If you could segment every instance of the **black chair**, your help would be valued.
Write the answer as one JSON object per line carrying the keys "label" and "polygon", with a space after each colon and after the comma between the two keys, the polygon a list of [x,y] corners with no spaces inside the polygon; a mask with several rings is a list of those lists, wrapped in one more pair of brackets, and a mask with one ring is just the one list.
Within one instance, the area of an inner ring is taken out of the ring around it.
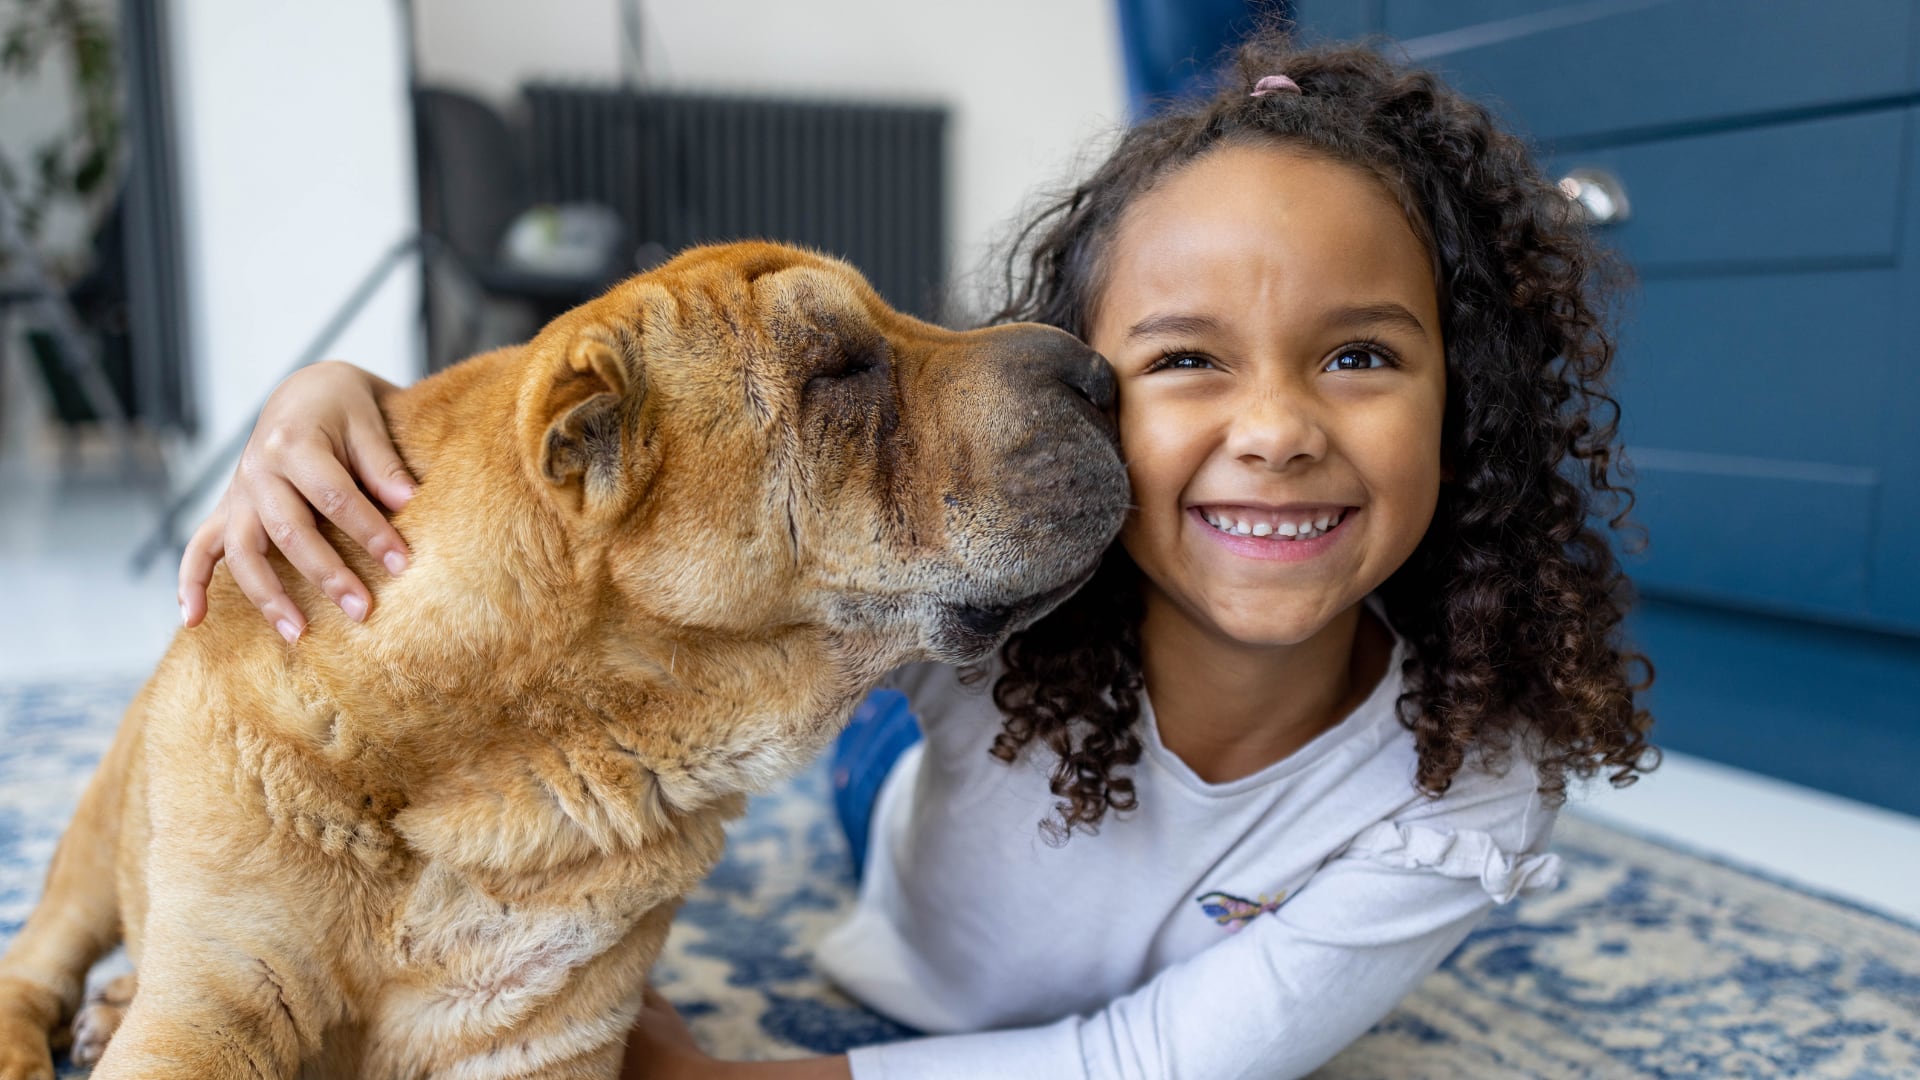
{"label": "black chair", "polygon": [[[605,265],[582,273],[549,273],[512,266],[501,258],[502,239],[517,217],[535,206],[521,144],[505,120],[484,101],[446,88],[425,88],[415,95],[422,229],[485,298],[523,302],[541,324],[596,295],[634,269],[630,243],[623,236]],[[443,343],[429,325],[429,356],[449,362],[465,357],[475,346],[484,309],[477,306],[465,321],[459,335]]]}

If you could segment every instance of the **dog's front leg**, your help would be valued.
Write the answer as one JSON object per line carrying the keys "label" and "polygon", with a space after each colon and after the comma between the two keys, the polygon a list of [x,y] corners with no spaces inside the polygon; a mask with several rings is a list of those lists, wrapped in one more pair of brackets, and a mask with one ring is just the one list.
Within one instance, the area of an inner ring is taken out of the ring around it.
{"label": "dog's front leg", "polygon": [[214,965],[203,963],[184,973],[175,965],[158,966],[150,962],[142,972],[140,990],[92,1075],[97,1080],[292,1080],[316,1039],[300,1028],[280,982],[262,965]]}

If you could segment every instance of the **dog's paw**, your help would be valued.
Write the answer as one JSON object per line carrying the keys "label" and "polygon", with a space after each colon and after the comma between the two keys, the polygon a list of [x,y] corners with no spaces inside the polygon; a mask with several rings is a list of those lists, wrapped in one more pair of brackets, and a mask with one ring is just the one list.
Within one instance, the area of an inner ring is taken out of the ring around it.
{"label": "dog's paw", "polygon": [[124,1008],[90,1001],[79,1010],[73,1021],[70,1057],[75,1065],[89,1067],[97,1064],[124,1016]]}
{"label": "dog's paw", "polygon": [[77,1065],[90,1067],[99,1061],[113,1035],[119,1028],[132,1001],[137,986],[134,974],[127,973],[110,980],[92,993],[76,1014],[72,1026],[71,1060]]}

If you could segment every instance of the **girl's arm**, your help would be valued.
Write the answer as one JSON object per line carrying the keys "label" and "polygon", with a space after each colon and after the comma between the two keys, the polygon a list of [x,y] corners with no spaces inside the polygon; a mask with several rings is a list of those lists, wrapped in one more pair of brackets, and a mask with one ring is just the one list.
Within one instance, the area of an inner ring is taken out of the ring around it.
{"label": "girl's arm", "polygon": [[[1385,1016],[1453,951],[1495,904],[1554,882],[1558,859],[1544,853],[1555,815],[1539,798],[1535,771],[1517,766],[1499,775],[1464,777],[1445,798],[1420,803],[1363,831],[1280,906],[1153,978],[1095,1012],[1037,1027],[925,1038],[853,1050],[845,1059],[812,1059],[842,1063],[856,1080],[1176,1080],[1242,1077],[1283,1080],[1312,1072]],[[1020,964],[1033,952],[1019,927],[1007,927],[1000,940],[979,943],[1005,959],[1008,980],[1020,979]],[[731,1073],[721,1064],[712,1075],[781,1080],[778,1071]],[[1118,896],[1106,899],[1111,911],[1126,900]]]}
{"label": "girl's arm", "polygon": [[[1276,1080],[1307,1075],[1359,1037],[1420,984],[1495,905],[1554,882],[1559,860],[1544,853],[1555,815],[1537,792],[1537,774],[1517,761],[1502,773],[1464,775],[1443,799],[1424,800],[1362,831],[1280,906],[1092,1013],[1041,1027],[923,1039],[855,1050],[848,1056],[855,1080],[986,1080],[992,1078],[1159,1080],[1242,1077]],[[1023,946],[1015,926],[990,946],[1007,959],[1010,978],[1017,978]]]}
{"label": "girl's arm", "polygon": [[1278,912],[1259,917],[1231,937],[1161,972],[1144,985],[1093,1013],[1034,1028],[936,1037],[855,1050],[849,1058],[855,1080],[1208,1080],[1222,1076],[1288,1080],[1310,1074],[1383,1018],[1457,947],[1494,904],[1478,883],[1342,858],[1325,868]]}
{"label": "girl's arm", "polygon": [[1494,904],[1481,882],[1344,857],[1327,866],[1286,905],[1087,1017],[1072,1017],[1041,1027],[933,1037],[854,1050],[849,1056],[777,1062],[719,1062],[703,1055],[671,1009],[649,992],[648,1008],[630,1038],[623,1078],[770,1080],[1203,1080],[1219,1077],[1295,1078],[1308,1074],[1373,1026],[1440,964]]}
{"label": "girl's arm", "polygon": [[206,591],[215,563],[224,558],[244,593],[291,643],[305,629],[306,618],[288,596],[268,560],[269,545],[278,548],[297,570],[357,621],[365,618],[371,603],[370,593],[318,531],[315,508],[396,575],[405,569],[408,555],[405,543],[361,487],[395,511],[411,498],[413,482],[389,435],[378,403],[398,387],[344,362],[323,362],[295,372],[274,391],[264,407],[226,493],[189,541],[180,566],[178,597],[185,626],[196,626],[206,614]]}

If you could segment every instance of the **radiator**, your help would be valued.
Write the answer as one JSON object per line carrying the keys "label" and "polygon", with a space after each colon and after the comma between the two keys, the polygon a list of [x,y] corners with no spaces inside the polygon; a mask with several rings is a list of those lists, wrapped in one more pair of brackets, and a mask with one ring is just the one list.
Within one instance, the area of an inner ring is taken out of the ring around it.
{"label": "radiator", "polygon": [[865,273],[883,297],[899,309],[932,319],[939,314],[946,270],[946,109],[938,106],[838,103],[536,83],[525,87],[533,194],[542,201],[584,200],[606,204],[622,214],[637,243],[656,242],[671,252],[694,244],[758,238],[804,245],[846,259]]}

